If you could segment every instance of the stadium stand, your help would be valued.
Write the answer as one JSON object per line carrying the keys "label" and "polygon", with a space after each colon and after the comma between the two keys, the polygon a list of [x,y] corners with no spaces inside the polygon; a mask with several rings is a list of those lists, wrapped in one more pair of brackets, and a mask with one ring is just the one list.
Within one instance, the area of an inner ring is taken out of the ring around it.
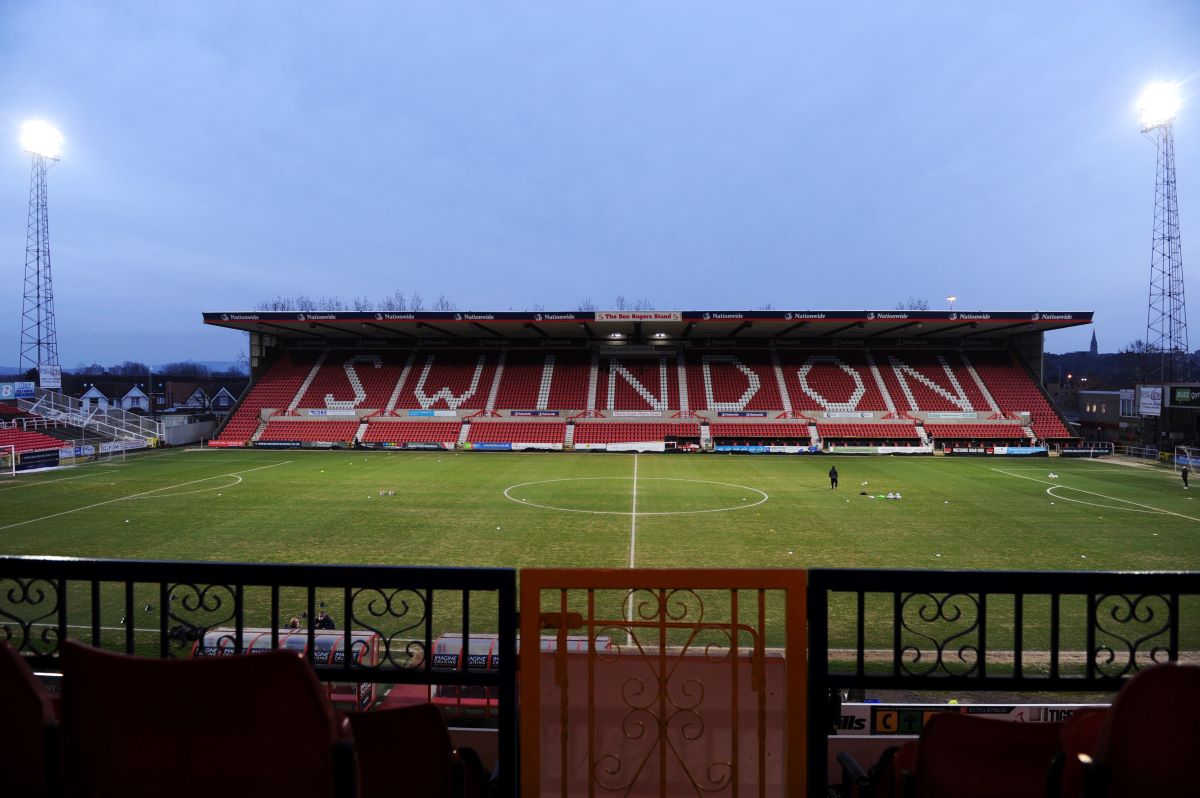
{"label": "stadium stand", "polygon": [[[438,411],[455,416],[455,425],[467,416],[507,418],[505,422],[484,422],[463,441],[516,442],[531,434],[539,437],[526,442],[570,442],[570,436],[531,427],[548,423],[538,418],[516,420],[510,411],[545,411],[561,417],[605,417],[627,413],[661,416],[665,422],[626,430],[586,430],[581,423],[578,443],[642,441],[642,435],[695,437],[697,428],[678,434],[665,419],[729,413],[801,419],[816,426],[808,430],[762,423],[712,421],[712,437],[808,439],[815,431],[820,439],[910,440],[927,434],[940,439],[1000,440],[1071,439],[1071,434],[1030,372],[1008,350],[951,351],[839,349],[811,350],[732,349],[664,355],[640,354],[596,356],[582,350],[462,349],[451,350],[296,350],[283,353],[253,386],[219,434],[217,441],[290,440],[338,441],[355,439],[361,422],[368,422],[362,443],[428,441],[430,432],[423,427],[393,428],[377,425]],[[433,440],[458,441],[444,426]],[[921,429],[894,421],[926,422]],[[1031,429],[1022,427],[1026,412]]]}
{"label": "stadium stand", "polygon": [[710,425],[710,433],[713,438],[737,438],[741,439],[760,438],[785,439],[809,439],[810,433],[807,424],[802,422],[780,422],[767,424],[745,423],[714,423]]}
{"label": "stadium stand", "polygon": [[361,441],[369,443],[453,442],[458,440],[461,427],[461,422],[408,422],[378,419],[371,420]]}
{"label": "stadium stand", "polygon": [[409,376],[399,395],[395,408],[422,409],[478,410],[483,408],[488,396],[497,366],[497,353],[460,352],[426,352],[418,353]]}
{"label": "stadium stand", "polygon": [[894,409],[881,391],[867,353],[860,350],[829,353],[781,352],[778,356],[791,403],[795,410],[815,412],[826,411],[862,411],[887,412]]}
{"label": "stadium stand", "polygon": [[621,358],[613,357],[600,357],[596,400],[598,408],[609,410],[646,410],[663,412],[679,408],[678,374],[675,357]]}
{"label": "stadium stand", "polygon": [[1070,438],[1071,434],[1064,425],[1061,419],[1029,372],[1017,363],[1009,352],[972,353],[971,358],[977,371],[1003,411],[1010,413],[1029,412],[1032,430],[1038,438],[1047,439]]}
{"label": "stadium stand", "polygon": [[829,424],[818,423],[817,427],[822,439],[855,439],[896,440],[917,439],[919,436],[914,425],[910,424],[845,424],[841,423]]}
{"label": "stadium stand", "polygon": [[973,440],[1002,439],[1023,439],[1025,435],[1020,425],[1005,424],[925,424],[925,431],[935,439],[969,439]]}
{"label": "stadium stand", "polygon": [[574,442],[587,444],[592,443],[614,443],[659,441],[669,438],[698,438],[700,434],[699,425],[694,423],[632,423],[588,422],[575,425]]}
{"label": "stadium stand", "polygon": [[380,408],[385,407],[398,380],[408,353],[385,352],[361,354],[351,351],[329,351],[310,384],[296,405],[300,408],[313,408],[350,410],[357,407]]}
{"label": "stadium stand", "polygon": [[318,358],[318,353],[310,351],[290,351],[282,354],[251,387],[216,437],[218,441],[233,442],[250,440],[261,423],[261,413],[264,408],[285,409],[290,405]]}
{"label": "stadium stand", "polygon": [[343,420],[333,421],[300,421],[271,419],[258,439],[266,441],[299,441],[303,442],[326,441],[353,441],[360,422]]}
{"label": "stadium stand", "polygon": [[0,446],[13,446],[17,452],[22,452],[61,448],[64,444],[63,440],[37,432],[28,432],[18,429],[9,429],[0,429]]}
{"label": "stadium stand", "polygon": [[773,364],[767,351],[690,354],[686,361],[689,403],[692,410],[727,411],[780,411],[784,408]]}
{"label": "stadium stand", "polygon": [[559,422],[516,422],[494,421],[475,421],[469,425],[468,441],[475,442],[561,443],[565,442],[566,424]]}

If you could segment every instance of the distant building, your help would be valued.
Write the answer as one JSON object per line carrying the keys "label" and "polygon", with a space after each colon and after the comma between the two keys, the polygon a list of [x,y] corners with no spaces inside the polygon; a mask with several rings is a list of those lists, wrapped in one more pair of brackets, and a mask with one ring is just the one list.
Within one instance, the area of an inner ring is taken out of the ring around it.
{"label": "distant building", "polygon": [[1093,330],[1090,346],[1090,353],[1092,357],[1096,357],[1098,354],[1098,345],[1095,330]]}

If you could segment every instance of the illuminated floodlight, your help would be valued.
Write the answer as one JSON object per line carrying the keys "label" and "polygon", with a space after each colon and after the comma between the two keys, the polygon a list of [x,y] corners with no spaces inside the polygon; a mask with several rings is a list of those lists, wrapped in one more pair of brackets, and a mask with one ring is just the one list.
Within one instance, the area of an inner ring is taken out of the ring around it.
{"label": "illuminated floodlight", "polygon": [[951,295],[951,296],[944,297],[949,304],[951,310],[953,310],[954,304],[957,300],[956,296]]}
{"label": "illuminated floodlight", "polygon": [[20,140],[24,150],[33,154],[56,160],[61,156],[63,136],[54,126],[42,120],[30,120],[23,125]]}
{"label": "illuminated floodlight", "polygon": [[1149,85],[1144,91],[1138,101],[1138,107],[1142,131],[1146,132],[1170,124],[1178,113],[1181,103],[1177,84],[1167,82],[1157,82]]}

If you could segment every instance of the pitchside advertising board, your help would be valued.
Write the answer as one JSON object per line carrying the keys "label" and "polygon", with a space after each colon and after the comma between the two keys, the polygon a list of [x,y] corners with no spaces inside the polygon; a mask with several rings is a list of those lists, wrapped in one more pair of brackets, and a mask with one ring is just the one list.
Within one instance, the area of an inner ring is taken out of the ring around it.
{"label": "pitchside advertising board", "polygon": [[5,382],[0,384],[0,401],[9,401],[17,399],[33,399],[35,396],[35,387],[33,382]]}
{"label": "pitchside advertising board", "polygon": [[998,705],[992,704],[970,705],[947,704],[939,705],[921,705],[843,704],[837,734],[843,735],[898,736],[919,736],[924,726],[933,715],[948,712],[987,716],[992,719],[1023,723],[1052,723],[1063,722],[1082,709],[1093,708],[1101,705],[1056,704],[1052,705]]}
{"label": "pitchside advertising board", "polygon": [[1170,385],[1167,394],[1167,405],[1171,407],[1194,409],[1200,409],[1200,385],[1192,384],[1188,385]]}

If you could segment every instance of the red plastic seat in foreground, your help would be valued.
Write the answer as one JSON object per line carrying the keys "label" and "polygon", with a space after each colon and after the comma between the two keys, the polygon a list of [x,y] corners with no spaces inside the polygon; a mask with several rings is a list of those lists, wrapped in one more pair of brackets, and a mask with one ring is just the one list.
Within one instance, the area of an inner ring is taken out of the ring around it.
{"label": "red plastic seat in foreground", "polygon": [[132,798],[168,795],[199,798],[215,795],[284,795],[295,798],[353,795],[354,775],[348,743],[340,740],[334,713],[311,667],[294,653],[280,650],[249,656],[178,660],[131,657],[97,650],[68,641],[62,647],[63,684],[62,713],[67,794]]}
{"label": "red plastic seat in foreground", "polygon": [[1087,795],[1124,796],[1197,794],[1200,789],[1196,774],[1196,759],[1200,751],[1200,667],[1162,664],[1143,671],[1124,685],[1108,712],[1096,741],[1093,772],[1089,774]]}
{"label": "red plastic seat in foreground", "polygon": [[1048,773],[1059,749],[1059,735],[1062,723],[1021,723],[991,719],[981,716],[946,712],[933,715],[925,725],[918,744],[915,777],[915,795],[919,798],[946,798],[968,796],[975,798],[1041,798],[1046,794]]}
{"label": "red plastic seat in foreground", "polygon": [[0,749],[8,763],[0,780],[0,792],[13,798],[37,798],[59,794],[61,767],[59,760],[58,731],[51,698],[20,655],[6,641],[0,641],[0,727]]}
{"label": "red plastic seat in foreground", "polygon": [[359,798],[382,798],[401,794],[431,798],[472,798],[485,795],[486,778],[476,756],[462,757],[455,751],[440,711],[430,703],[408,707],[348,714],[358,760]]}

